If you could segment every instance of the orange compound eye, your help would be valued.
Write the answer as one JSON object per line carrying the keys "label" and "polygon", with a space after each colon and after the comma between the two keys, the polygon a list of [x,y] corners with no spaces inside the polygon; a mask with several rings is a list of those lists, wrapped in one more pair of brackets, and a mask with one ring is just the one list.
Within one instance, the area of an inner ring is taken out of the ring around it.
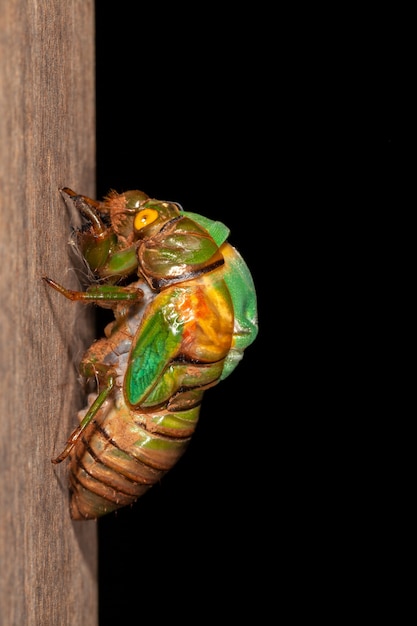
{"label": "orange compound eye", "polygon": [[154,222],[159,216],[159,214],[157,210],[149,208],[146,208],[139,211],[136,215],[134,219],[134,230],[139,231]]}

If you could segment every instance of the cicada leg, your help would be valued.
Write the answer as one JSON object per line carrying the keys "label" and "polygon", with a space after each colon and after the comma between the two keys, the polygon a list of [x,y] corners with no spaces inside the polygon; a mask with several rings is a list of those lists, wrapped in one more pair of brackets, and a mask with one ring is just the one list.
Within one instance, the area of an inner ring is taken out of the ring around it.
{"label": "cicada leg", "polygon": [[140,301],[143,297],[143,291],[137,287],[130,287],[128,286],[122,287],[111,285],[95,285],[88,288],[85,292],[81,291],[76,291],[67,289],[49,277],[43,275],[42,279],[50,286],[70,300],[75,301],[79,301],[87,303],[94,303],[103,305],[121,302],[135,302]]}
{"label": "cicada leg", "polygon": [[[97,413],[110,394],[114,386],[116,374],[114,370],[110,369],[105,366],[95,365],[91,363],[85,365],[85,369],[84,373],[89,376],[97,375],[105,381],[105,387],[99,394],[88,410],[78,427],[72,432],[63,451],[54,459],[52,459],[52,463],[56,464],[60,463],[67,458],[74,446],[85,429]],[[105,376],[100,376],[100,369],[104,368]]]}
{"label": "cicada leg", "polygon": [[99,215],[100,209],[103,203],[92,199],[86,196],[75,193],[75,192],[67,187],[59,189],[66,203],[70,200],[76,208],[92,225],[93,229],[96,234],[102,234],[106,229]]}
{"label": "cicada leg", "polygon": [[[94,303],[112,308],[119,303],[127,302],[131,304],[140,301],[143,297],[143,291],[137,287],[121,287],[109,285],[99,285],[89,287],[85,292],[69,290],[53,280],[43,275],[43,280],[50,286],[70,300],[88,303]],[[85,363],[83,374],[88,377],[98,376],[104,384],[104,388],[99,394],[94,402],[89,409],[78,427],[72,432],[62,453],[51,461],[56,464],[62,462],[70,453],[80,436],[99,410],[111,392],[114,386],[115,372],[107,367],[99,364]]]}

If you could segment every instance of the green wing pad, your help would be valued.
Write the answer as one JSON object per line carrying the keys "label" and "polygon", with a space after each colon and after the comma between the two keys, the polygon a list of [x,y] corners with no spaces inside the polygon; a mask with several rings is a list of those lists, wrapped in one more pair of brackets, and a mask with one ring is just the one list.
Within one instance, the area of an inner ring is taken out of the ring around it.
{"label": "green wing pad", "polygon": [[[177,352],[182,340],[182,327],[176,327],[175,320],[170,320],[169,312],[169,296],[165,297],[161,293],[151,307],[138,332],[138,340],[132,351],[130,362],[126,372],[125,383],[125,389],[129,403],[134,406],[140,404],[150,392],[168,364],[174,357]],[[168,304],[165,308],[164,304]]]}

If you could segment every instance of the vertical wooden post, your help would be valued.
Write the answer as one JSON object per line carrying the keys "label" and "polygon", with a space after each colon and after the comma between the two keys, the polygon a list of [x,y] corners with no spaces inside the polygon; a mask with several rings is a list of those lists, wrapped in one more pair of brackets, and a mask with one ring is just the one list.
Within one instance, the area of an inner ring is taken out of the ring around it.
{"label": "vertical wooden post", "polygon": [[76,421],[76,411],[82,403],[76,368],[89,337],[89,311],[48,291],[41,278],[44,273],[73,288],[78,285],[68,244],[71,219],[57,189],[65,185],[87,195],[95,195],[94,0],[0,0],[0,424],[0,626],[92,626],[97,625],[96,522],[72,522],[69,516],[66,465],[52,466],[50,459],[61,449]]}

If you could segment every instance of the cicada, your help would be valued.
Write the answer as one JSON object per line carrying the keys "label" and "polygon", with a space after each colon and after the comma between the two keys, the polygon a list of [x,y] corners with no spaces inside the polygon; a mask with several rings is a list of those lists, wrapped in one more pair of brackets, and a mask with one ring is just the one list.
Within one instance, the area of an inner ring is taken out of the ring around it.
{"label": "cicada", "polygon": [[81,360],[80,372],[82,379],[95,381],[96,387],[89,395],[87,407],[78,414],[79,423],[69,438],[63,450],[52,462],[58,464],[69,456],[70,515],[75,520],[94,519],[133,503],[170,470],[184,452],[196,428],[204,392],[229,376],[258,333],[256,292],[250,271],[238,251],[227,240],[230,230],[222,223],[184,210],[177,203],[153,199],[141,191],[111,192],[100,202],[64,187],[61,192],[66,203],[72,204],[81,215],[83,226],[74,230],[73,243],[85,262],[90,282],[85,291],[71,291],[48,277],[42,276],[46,283],[71,301],[94,304],[113,310],[114,320],[106,326],[103,337],[93,343]]}

